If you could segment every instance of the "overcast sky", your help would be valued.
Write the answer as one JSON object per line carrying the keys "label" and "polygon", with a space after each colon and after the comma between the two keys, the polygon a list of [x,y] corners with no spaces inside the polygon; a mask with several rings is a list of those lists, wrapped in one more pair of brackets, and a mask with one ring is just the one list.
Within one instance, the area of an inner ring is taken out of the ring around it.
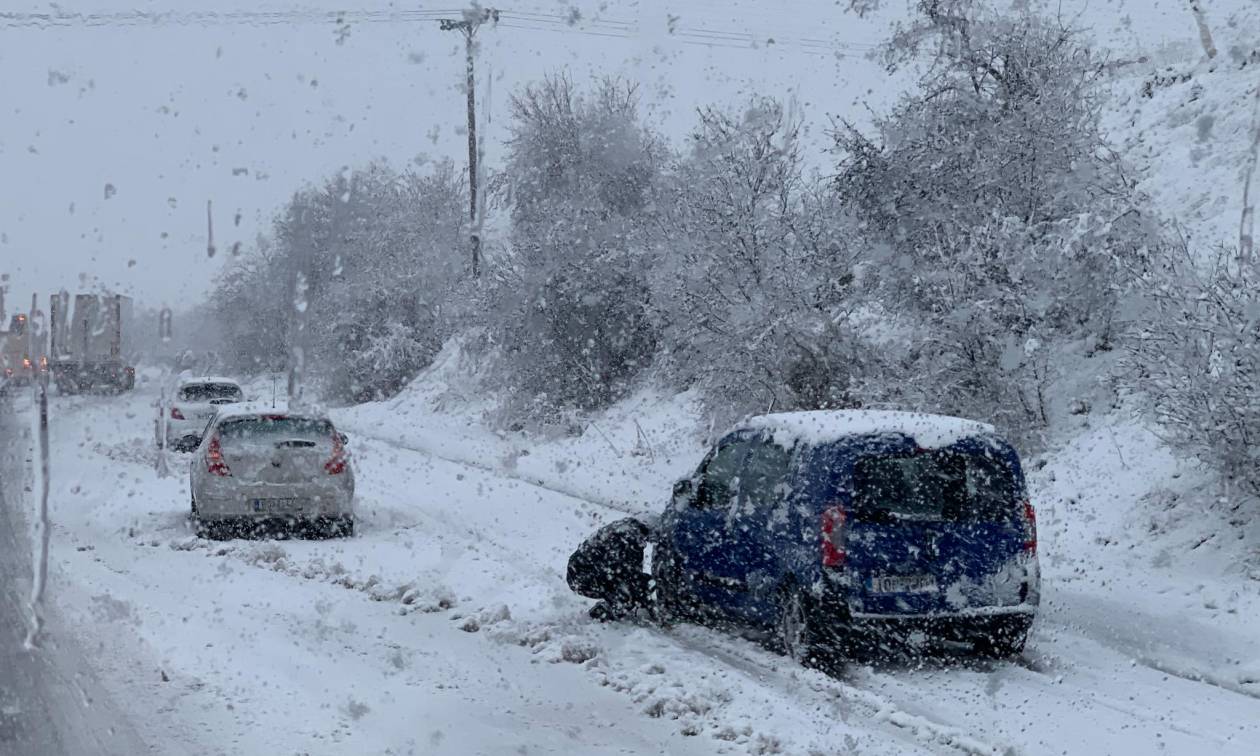
{"label": "overcast sky", "polygon": [[[395,164],[448,156],[465,160],[462,39],[437,27],[436,12],[460,6],[459,0],[418,3],[330,0],[297,3],[185,0],[68,2],[55,5],[6,0],[0,15],[0,81],[4,81],[0,142],[0,273],[9,273],[10,304],[29,302],[30,292],[102,286],[134,295],[147,304],[184,305],[203,297],[234,242],[247,247],[293,191],[345,166],[385,157]],[[890,18],[902,14],[910,0],[884,0],[882,12],[863,20],[842,11],[846,0],[649,0],[618,2],[526,0],[508,5],[499,28],[483,30],[478,89],[490,121],[483,126],[490,165],[502,157],[507,95],[521,84],[567,65],[577,80],[612,73],[640,80],[648,116],[676,141],[690,128],[697,104],[737,102],[751,90],[779,94],[797,101],[820,148],[829,114],[864,120],[866,108],[886,108],[897,90],[862,53],[884,36]],[[1183,0],[1063,0],[1063,8],[1120,51],[1194,41],[1194,25]],[[52,13],[97,13],[70,22],[42,23],[23,12]],[[206,254],[206,200],[212,200],[217,257]],[[340,25],[326,14],[349,5],[356,7]],[[125,16],[136,10],[167,15],[148,20]]]}

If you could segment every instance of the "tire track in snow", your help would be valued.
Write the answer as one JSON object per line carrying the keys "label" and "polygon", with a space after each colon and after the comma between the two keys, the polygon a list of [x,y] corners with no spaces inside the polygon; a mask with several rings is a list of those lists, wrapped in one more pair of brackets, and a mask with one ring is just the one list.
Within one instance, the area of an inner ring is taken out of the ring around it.
{"label": "tire track in snow", "polygon": [[[1178,667],[1166,661],[1147,657],[1138,657],[1135,662],[1151,669],[1189,681],[1211,686],[1229,692],[1260,700],[1260,680],[1248,682],[1235,682],[1213,674]],[[1255,690],[1247,689],[1246,685],[1255,685]]]}
{"label": "tire track in snow", "polygon": [[432,449],[405,443],[399,439],[375,433],[352,422],[341,426],[359,436],[382,443],[391,448],[414,452],[450,463],[474,469],[502,478],[515,480],[538,488],[621,513],[636,516],[650,515],[654,513],[626,502],[593,497],[589,493],[553,483],[542,478],[505,469],[501,466],[491,464],[471,459],[443,454]]}
{"label": "tire track in snow", "polygon": [[[1032,661],[1022,656],[1011,662],[1007,669],[1022,674],[1021,679],[1035,684],[1037,692],[1048,699],[1055,698],[1067,702],[1087,701],[1092,705],[1121,714],[1127,718],[1153,728],[1164,728],[1221,747],[1228,745],[1228,740],[1214,732],[1173,721],[1144,709],[1132,698],[1126,701],[1095,688],[1069,684],[1064,688],[1064,676],[1044,669],[1039,661]],[[866,667],[857,673],[872,686],[878,685],[881,689],[911,688],[908,694],[922,696],[926,691],[922,680],[913,681],[895,673],[880,671],[876,668]],[[1000,662],[995,661],[992,670],[974,670],[991,673],[1001,671]]]}
{"label": "tire track in snow", "polygon": [[[445,562],[443,569],[403,579],[383,580],[377,573],[367,574],[344,567],[351,554],[344,553],[330,563],[318,550],[319,541],[292,539],[297,549],[287,549],[282,545],[291,541],[269,538],[251,539],[235,538],[224,541],[214,541],[191,535],[186,527],[180,527],[181,534],[168,540],[166,544],[173,551],[201,552],[208,557],[229,557],[244,565],[281,574],[294,579],[339,586],[362,594],[373,601],[394,602],[408,607],[417,602],[421,611],[429,611],[428,605],[448,601],[442,610],[456,606],[452,590],[438,591],[452,596],[429,596],[418,588],[423,582],[439,584],[444,574],[449,574],[451,565]],[[522,549],[502,538],[494,528],[481,528],[444,510],[419,508],[405,511],[405,520],[380,528],[363,528],[362,524],[372,522],[360,515],[360,530],[356,538],[334,541],[362,558],[381,543],[371,536],[392,529],[424,529],[426,523],[435,527],[424,531],[440,542],[448,538],[462,545],[465,552],[471,546],[490,545],[501,560],[512,564],[517,575],[530,575],[540,584],[563,583],[563,576],[552,567],[539,562],[539,555]],[[403,452],[436,459],[459,468],[470,468],[501,478],[496,471],[442,458],[423,451],[398,446],[366,436],[370,444],[380,444],[391,452]],[[141,531],[135,537],[135,546],[152,547],[160,544]],[[371,508],[398,513],[404,510],[378,505]],[[532,486],[570,498],[577,498],[542,486]],[[176,527],[169,523],[155,531],[160,533]],[[471,486],[477,481],[463,481]],[[97,452],[109,456],[98,447]]]}
{"label": "tire track in snow", "polygon": [[[1260,700],[1260,680],[1230,679],[1217,670],[1207,669],[1203,659],[1194,658],[1195,652],[1204,647],[1228,648],[1227,636],[1211,636],[1216,630],[1210,626],[1191,622],[1169,628],[1165,619],[1144,613],[1126,615],[1129,621],[1118,621],[1100,612],[1096,599],[1071,591],[1063,591],[1058,600],[1045,608],[1043,623],[1067,633],[1092,642],[1151,670],[1254,699]],[[1062,615],[1071,613],[1073,621],[1065,621]],[[1196,639],[1187,644],[1186,637]]]}
{"label": "tire track in snow", "polygon": [[1146,653],[1129,654],[1130,649],[1088,632],[1078,625],[1051,620],[1046,622],[1062,632],[1066,632],[1101,646],[1132,660],[1137,665],[1190,682],[1209,686],[1226,692],[1260,700],[1260,680],[1251,681],[1245,680],[1237,681],[1231,680],[1211,671],[1206,671],[1165,659],[1159,658]]}
{"label": "tire track in snow", "polygon": [[772,657],[788,667],[768,663],[769,651],[754,650],[749,641],[740,642],[736,639],[687,637],[720,632],[689,626],[681,632],[667,633],[683,647],[710,657],[742,672],[758,682],[773,678],[784,692],[791,693],[802,687],[831,701],[838,699],[844,703],[861,707],[876,722],[887,723],[896,728],[892,734],[910,734],[918,744],[933,747],[945,746],[973,756],[986,756],[1015,752],[1009,745],[996,745],[970,735],[962,728],[911,712],[873,691],[821,672],[801,667],[783,657]]}

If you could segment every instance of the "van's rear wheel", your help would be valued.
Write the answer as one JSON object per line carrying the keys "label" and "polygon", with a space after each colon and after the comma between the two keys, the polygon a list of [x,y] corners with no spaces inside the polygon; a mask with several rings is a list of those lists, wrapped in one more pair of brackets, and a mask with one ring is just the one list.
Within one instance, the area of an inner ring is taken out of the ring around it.
{"label": "van's rear wheel", "polygon": [[992,624],[981,634],[974,639],[973,646],[976,653],[989,658],[1002,659],[1014,657],[1022,653],[1030,630],[1031,622],[1019,621],[1006,621]]}
{"label": "van's rear wheel", "polygon": [[819,644],[818,620],[812,601],[796,586],[788,585],[781,591],[779,601],[779,613],[777,625],[777,638],[780,650],[786,655],[806,667],[817,667],[823,660],[823,650]]}

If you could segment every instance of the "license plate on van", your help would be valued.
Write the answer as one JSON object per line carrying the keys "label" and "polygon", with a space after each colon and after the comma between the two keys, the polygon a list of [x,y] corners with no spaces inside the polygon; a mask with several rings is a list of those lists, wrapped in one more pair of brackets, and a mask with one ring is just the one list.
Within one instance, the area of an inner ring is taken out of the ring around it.
{"label": "license plate on van", "polygon": [[899,593],[904,594],[933,593],[939,590],[936,577],[932,575],[910,575],[906,576],[873,576],[868,578],[866,587],[870,593],[882,594]]}

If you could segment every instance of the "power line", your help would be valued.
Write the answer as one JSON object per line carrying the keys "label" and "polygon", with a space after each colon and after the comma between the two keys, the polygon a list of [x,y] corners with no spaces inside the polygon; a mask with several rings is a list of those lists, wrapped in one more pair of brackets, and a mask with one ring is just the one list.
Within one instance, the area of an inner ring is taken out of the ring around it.
{"label": "power line", "polygon": [[535,26],[519,23],[504,21],[499,23],[499,26],[518,30],[539,31],[561,33],[573,33],[596,37],[624,39],[635,39],[634,35],[599,31],[557,28],[542,26]]}
{"label": "power line", "polygon": [[[769,37],[761,39],[749,33],[721,31],[692,28],[685,28],[673,32],[670,37],[685,45],[713,48],[744,50],[764,50],[785,49],[823,57],[851,57],[868,53],[877,46],[791,37]],[[500,26],[521,30],[542,31],[611,38],[638,39],[638,31],[636,27],[608,22],[603,27],[587,28],[559,16],[536,18],[547,14],[533,14],[527,18],[517,13],[504,11],[503,18],[511,21],[500,21]]]}
{"label": "power line", "polygon": [[[357,24],[433,22],[444,17],[460,17],[464,8],[438,9],[326,11],[311,9],[295,9],[279,11],[215,11],[211,10],[88,12],[0,12],[0,28],[44,30],[74,28],[197,26],[269,26],[307,24]],[[863,43],[832,41],[788,34],[767,34],[764,39],[747,32],[708,29],[700,27],[681,27],[671,32],[671,37],[685,45],[729,49],[791,49],[813,55],[847,57],[853,54],[866,54],[877,46]],[[503,26],[519,30],[556,32],[606,38],[637,39],[640,31],[636,22],[596,16],[590,19],[531,11],[502,11]]]}
{"label": "power line", "polygon": [[634,31],[638,25],[634,22],[598,16],[588,19],[578,17],[536,12],[518,11],[504,12],[518,18],[562,25],[571,28],[587,27],[591,26],[608,28],[626,31]]}
{"label": "power line", "polygon": [[45,29],[58,28],[134,27],[159,26],[288,25],[306,23],[391,23],[411,21],[430,21],[442,15],[460,14],[461,9],[323,11],[311,9],[293,9],[282,11],[223,11],[201,10],[175,11],[151,11],[137,10],[114,12],[0,12],[0,27]]}

